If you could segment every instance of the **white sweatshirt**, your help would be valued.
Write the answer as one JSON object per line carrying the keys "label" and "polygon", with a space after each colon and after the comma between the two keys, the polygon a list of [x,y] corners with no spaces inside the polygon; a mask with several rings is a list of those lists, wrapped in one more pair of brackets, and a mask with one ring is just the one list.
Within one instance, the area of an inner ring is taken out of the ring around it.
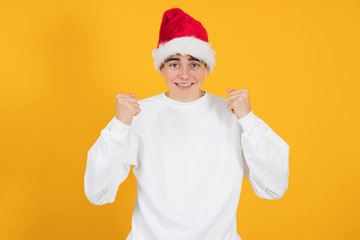
{"label": "white sweatshirt", "polygon": [[264,122],[251,112],[240,120],[226,108],[228,100],[208,93],[194,101],[185,103],[172,100],[163,93],[139,101],[141,113],[134,117],[131,126],[124,124],[114,117],[101,133],[93,147],[89,150],[85,175],[85,194],[91,203],[99,205],[114,202],[119,185],[128,177],[131,165],[134,165],[133,171],[137,181],[137,193],[132,220],[132,229],[126,240],[241,240],[237,232],[236,215],[241,190],[243,175],[248,178],[257,196],[268,199],[280,199],[288,187],[288,168],[289,146]]}

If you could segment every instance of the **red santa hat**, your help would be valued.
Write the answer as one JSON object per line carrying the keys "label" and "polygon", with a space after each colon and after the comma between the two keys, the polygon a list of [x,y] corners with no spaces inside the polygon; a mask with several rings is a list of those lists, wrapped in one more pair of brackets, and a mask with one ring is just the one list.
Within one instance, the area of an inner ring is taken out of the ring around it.
{"label": "red santa hat", "polygon": [[152,55],[154,59],[154,66],[158,71],[166,58],[176,54],[186,55],[190,55],[206,63],[210,70],[212,71],[215,64],[215,52],[211,49],[206,30],[199,21],[196,20],[189,15],[178,8],[174,8],[166,11],[163,15],[162,21],[160,29],[158,45],[152,52]]}

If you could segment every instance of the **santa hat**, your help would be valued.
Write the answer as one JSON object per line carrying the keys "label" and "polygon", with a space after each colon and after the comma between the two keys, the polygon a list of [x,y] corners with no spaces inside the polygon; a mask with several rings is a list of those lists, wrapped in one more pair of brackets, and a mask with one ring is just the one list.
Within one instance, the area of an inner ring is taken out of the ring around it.
{"label": "santa hat", "polygon": [[158,45],[152,52],[152,55],[154,59],[154,66],[158,71],[166,58],[176,54],[186,55],[190,55],[206,63],[210,70],[213,70],[215,63],[215,52],[211,49],[206,30],[199,21],[196,20],[189,15],[178,8],[174,8],[166,11],[163,15],[162,21],[160,29]]}

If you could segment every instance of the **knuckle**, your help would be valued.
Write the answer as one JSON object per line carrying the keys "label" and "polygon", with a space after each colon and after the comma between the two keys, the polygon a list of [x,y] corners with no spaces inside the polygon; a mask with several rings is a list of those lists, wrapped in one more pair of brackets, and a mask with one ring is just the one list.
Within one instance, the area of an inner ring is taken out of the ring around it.
{"label": "knuckle", "polygon": [[131,107],[131,104],[129,102],[125,101],[123,101],[123,105],[126,107]]}

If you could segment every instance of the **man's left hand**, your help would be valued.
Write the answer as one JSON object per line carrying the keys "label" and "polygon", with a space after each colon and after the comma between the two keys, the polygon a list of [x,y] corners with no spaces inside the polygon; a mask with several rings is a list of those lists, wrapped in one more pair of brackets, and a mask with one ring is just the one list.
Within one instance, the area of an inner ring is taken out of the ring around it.
{"label": "man's left hand", "polygon": [[246,89],[235,90],[233,89],[227,89],[227,93],[229,94],[228,109],[231,112],[236,115],[237,118],[239,119],[245,116],[252,111],[251,110],[249,95],[249,91]]}

